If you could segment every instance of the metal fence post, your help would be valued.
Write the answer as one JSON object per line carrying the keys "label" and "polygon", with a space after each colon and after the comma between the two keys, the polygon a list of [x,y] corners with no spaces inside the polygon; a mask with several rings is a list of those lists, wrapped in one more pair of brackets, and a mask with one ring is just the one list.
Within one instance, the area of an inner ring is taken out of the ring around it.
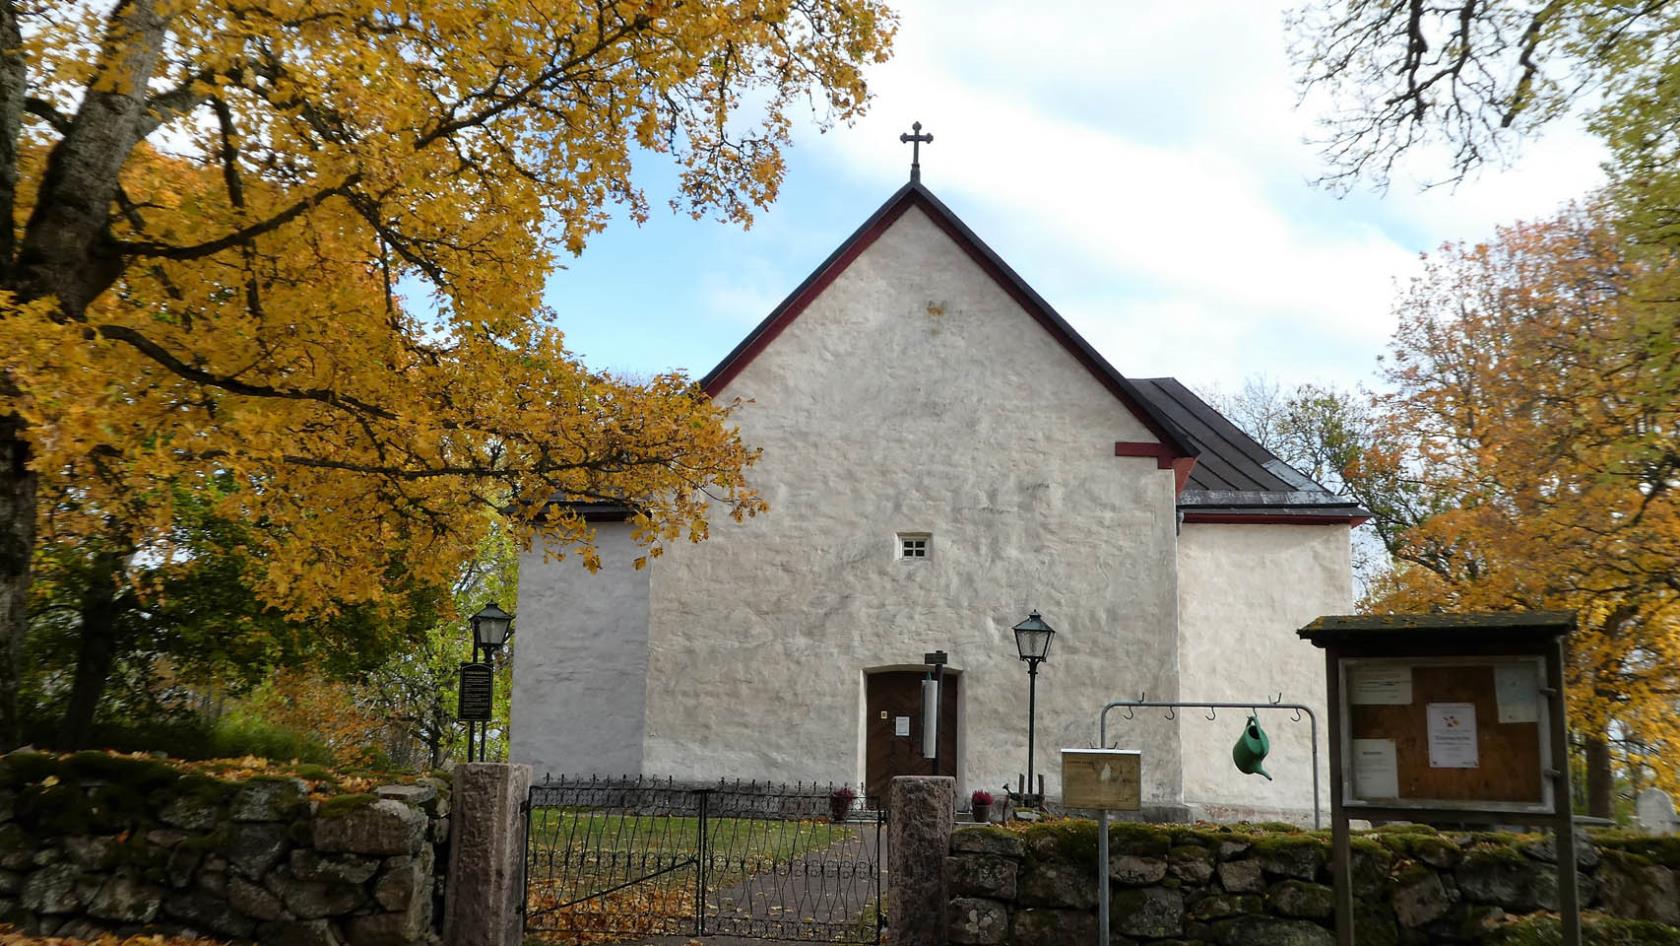
{"label": "metal fence post", "polygon": [[695,929],[697,936],[705,936],[706,894],[706,877],[708,857],[708,801],[711,790],[701,789],[696,792],[698,799],[698,823],[697,828]]}
{"label": "metal fence post", "polygon": [[532,857],[532,812],[531,789],[527,788],[526,797],[521,806],[525,827],[523,848],[520,858],[520,876],[519,883],[520,889],[519,912],[522,919],[528,912],[530,894],[529,883],[530,861]]}

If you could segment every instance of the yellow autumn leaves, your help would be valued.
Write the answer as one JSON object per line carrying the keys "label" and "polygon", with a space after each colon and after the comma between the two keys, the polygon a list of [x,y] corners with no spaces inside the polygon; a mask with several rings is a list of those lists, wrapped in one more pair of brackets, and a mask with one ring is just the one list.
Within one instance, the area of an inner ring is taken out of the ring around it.
{"label": "yellow autumn leaves", "polygon": [[1680,269],[1662,253],[1646,253],[1627,243],[1601,207],[1587,206],[1545,220],[1506,227],[1485,245],[1446,247],[1403,296],[1388,378],[1396,390],[1379,404],[1387,426],[1355,475],[1382,474],[1428,514],[1400,537],[1396,569],[1373,590],[1370,604],[1380,611],[1578,609],[1581,629],[1570,640],[1570,723],[1588,738],[1625,740],[1637,763],[1649,766],[1669,790],[1680,789],[1680,769],[1671,750],[1680,743],[1680,587],[1674,579],[1680,567],[1680,410],[1680,356],[1671,301]]}
{"label": "yellow autumn leaves", "polygon": [[675,207],[743,223],[777,192],[793,107],[815,106],[819,122],[850,120],[868,99],[862,69],[887,55],[893,16],[875,0],[721,0],[715,3],[432,0],[144,0],[115,8],[86,6],[29,23],[22,55],[39,98],[21,135],[16,222],[21,229],[55,193],[48,172],[83,143],[73,119],[91,92],[148,97],[140,128],[113,127],[111,142],[135,131],[140,143],[111,163],[119,184],[99,246],[85,258],[112,277],[85,307],[0,284],[0,370],[11,383],[41,481],[43,539],[60,543],[111,535],[167,558],[177,490],[215,482],[216,514],[248,523],[265,569],[258,592],[294,616],[385,599],[389,576],[445,584],[488,527],[487,509],[511,516],[518,536],[595,561],[590,524],[551,499],[623,504],[648,555],[706,535],[713,515],[749,516],[765,508],[745,479],[755,454],[732,430],[728,412],[681,374],[634,381],[588,370],[568,351],[540,301],[556,253],[579,251],[617,203],[644,217],[649,201],[632,179],[633,160],[664,152],[681,170]]}

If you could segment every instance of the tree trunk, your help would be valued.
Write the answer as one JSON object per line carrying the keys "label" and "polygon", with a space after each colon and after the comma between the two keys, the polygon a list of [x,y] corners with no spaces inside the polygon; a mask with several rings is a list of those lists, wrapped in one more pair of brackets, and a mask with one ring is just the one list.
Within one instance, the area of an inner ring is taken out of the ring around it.
{"label": "tree trunk", "polygon": [[96,712],[106,686],[115,657],[118,631],[117,621],[122,611],[118,598],[116,581],[122,559],[107,555],[99,558],[89,577],[79,609],[79,649],[70,699],[60,730],[59,749],[72,750],[86,748]]}
{"label": "tree trunk", "polygon": [[1610,749],[1607,740],[1602,736],[1589,736],[1584,740],[1587,783],[1587,816],[1607,818],[1612,818],[1613,772]]}
{"label": "tree trunk", "polygon": [[17,692],[21,686],[23,653],[22,646],[27,624],[27,604],[36,519],[35,499],[36,475],[28,469],[29,445],[23,438],[23,420],[15,415],[0,416],[0,750],[8,750],[21,744],[22,735]]}

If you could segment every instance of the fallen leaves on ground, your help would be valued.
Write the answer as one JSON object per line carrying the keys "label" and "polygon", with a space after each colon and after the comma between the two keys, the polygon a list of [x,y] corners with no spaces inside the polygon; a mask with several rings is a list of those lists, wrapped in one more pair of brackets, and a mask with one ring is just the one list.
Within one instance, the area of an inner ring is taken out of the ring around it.
{"label": "fallen leaves on ground", "polygon": [[649,885],[628,888],[562,906],[559,885],[539,884],[533,891],[529,905],[526,941],[563,946],[585,946],[589,944],[622,942],[628,937],[681,933],[669,927],[680,918],[693,916],[695,899],[692,885],[676,888],[661,888]]}
{"label": "fallen leaves on ground", "polygon": [[[305,782],[311,797],[320,800],[342,794],[366,793],[381,785],[411,783],[424,776],[417,773],[333,768],[319,765],[295,762],[280,762],[257,756],[195,760],[188,760],[145,752],[121,752],[110,750],[82,750],[103,752],[106,756],[160,763],[186,773],[206,775],[220,780],[236,782],[258,777],[293,777]],[[46,752],[60,760],[68,760],[78,753]],[[59,783],[59,776],[49,774],[41,783],[49,786]]]}

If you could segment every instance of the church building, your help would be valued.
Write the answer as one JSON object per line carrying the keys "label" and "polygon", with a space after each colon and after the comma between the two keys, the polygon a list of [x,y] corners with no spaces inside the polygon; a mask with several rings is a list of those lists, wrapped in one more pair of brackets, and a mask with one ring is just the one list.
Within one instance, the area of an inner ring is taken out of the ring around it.
{"label": "church building", "polygon": [[[549,561],[535,548],[521,559],[510,756],[544,773],[851,784],[875,796],[893,775],[931,773],[921,745],[923,654],[945,651],[941,771],[956,778],[962,806],[977,787],[998,794],[1027,770],[1028,674],[1010,629],[1036,609],[1057,633],[1037,679],[1035,768],[1056,800],[1060,747],[1094,747],[1099,709],[1113,699],[1324,703],[1323,657],[1293,632],[1318,616],[1351,611],[1350,529],[1369,514],[1280,462],[1175,379],[1124,377],[913,175],[703,379],[712,397],[743,403],[734,420],[763,458],[749,474],[771,511],[741,524],[722,518],[702,544],[680,544],[639,572],[623,509],[591,507],[604,567],[591,575],[574,556]],[[1247,712],[1111,713],[1109,744],[1142,750],[1144,806],[1161,817],[1311,819],[1309,724],[1275,712],[1261,715],[1274,745],[1266,766],[1274,781],[1236,771],[1230,757]]]}

